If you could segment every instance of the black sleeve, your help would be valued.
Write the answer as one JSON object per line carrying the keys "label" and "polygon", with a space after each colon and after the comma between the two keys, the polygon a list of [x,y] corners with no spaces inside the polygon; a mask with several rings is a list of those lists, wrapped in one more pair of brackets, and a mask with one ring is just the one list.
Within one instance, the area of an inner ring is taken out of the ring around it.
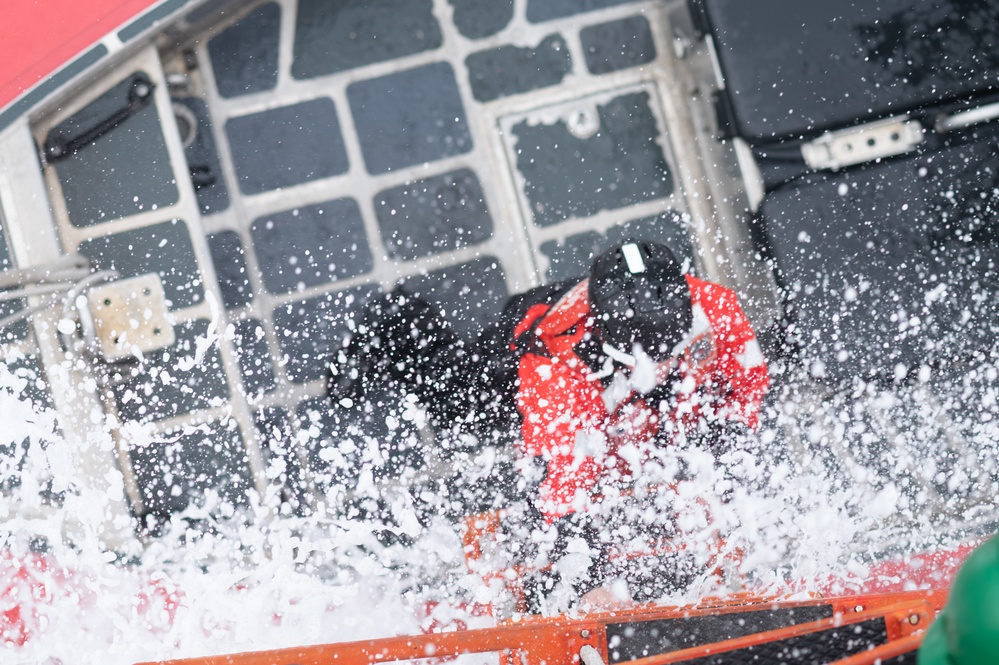
{"label": "black sleeve", "polygon": [[608,547],[587,515],[579,513],[560,518],[550,525],[544,522],[539,512],[540,528],[554,531],[554,543],[548,553],[547,558],[553,565],[531,573],[524,578],[524,592],[529,612],[536,614],[541,612],[545,606],[546,600],[561,581],[556,563],[567,554],[568,545],[574,538],[580,538],[585,541],[591,553],[591,562],[586,576],[573,582],[572,589],[576,602],[583,595],[603,585],[609,577]]}
{"label": "black sleeve", "polygon": [[568,553],[568,546],[571,541],[578,538],[585,542],[590,551],[591,561],[587,576],[576,583],[573,587],[579,596],[602,585],[608,576],[609,547],[594,524],[592,518],[586,513],[578,512],[558,519],[551,526],[557,530],[557,535],[550,559],[553,563],[556,562]]}

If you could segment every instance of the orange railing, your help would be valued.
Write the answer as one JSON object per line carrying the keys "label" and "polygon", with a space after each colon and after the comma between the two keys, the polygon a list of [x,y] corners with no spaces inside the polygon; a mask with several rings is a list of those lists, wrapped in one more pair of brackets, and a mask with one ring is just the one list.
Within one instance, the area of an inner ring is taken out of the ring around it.
{"label": "orange railing", "polygon": [[[742,597],[738,604],[721,600],[685,607],[640,606],[626,611],[596,613],[579,618],[559,617],[531,617],[516,623],[489,628],[301,647],[268,651],[168,661],[172,665],[370,665],[387,662],[431,658],[439,659],[467,654],[497,652],[503,662],[524,665],[578,665],[581,661],[593,663],[593,653],[608,664],[608,633],[622,634],[622,628],[639,633],[643,623],[661,622],[654,627],[659,631],[672,620],[688,627],[690,620],[700,620],[708,629],[703,634],[723,639],[633,661],[628,665],[664,665],[715,653],[720,653],[876,619],[883,620],[886,642],[898,640],[926,628],[945,599],[945,592],[912,592],[908,593],[790,601],[759,598],[752,601]],[[748,634],[724,634],[740,625],[752,627],[743,617],[769,615],[767,622],[780,628]],[[828,618],[794,625],[794,610],[810,608]]]}

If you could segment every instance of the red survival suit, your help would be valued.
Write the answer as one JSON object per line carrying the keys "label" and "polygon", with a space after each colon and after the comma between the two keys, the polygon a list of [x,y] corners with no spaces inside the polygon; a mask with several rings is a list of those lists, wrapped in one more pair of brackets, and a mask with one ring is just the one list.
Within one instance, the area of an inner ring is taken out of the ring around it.
{"label": "red survival suit", "polygon": [[[754,333],[732,290],[687,275],[693,318],[691,331],[674,349],[670,360],[641,369],[638,365],[629,372],[589,367],[577,354],[577,345],[593,332],[586,279],[568,291],[555,305],[539,304],[530,307],[515,330],[515,339],[533,330],[534,348],[519,359],[517,405],[522,417],[522,454],[545,459],[548,473],[540,488],[541,509],[549,523],[576,510],[577,493],[590,494],[610,467],[619,469],[625,478],[631,474],[615,452],[626,443],[642,444],[665,432],[667,440],[694,426],[709,408],[714,417],[735,420],[755,430],[761,402],[769,382],[769,374]],[[660,417],[657,404],[647,405],[640,395],[679,377],[679,390],[670,414]],[[604,450],[603,460],[589,454],[589,450]],[[585,443],[595,437],[600,440],[596,448]],[[631,388],[643,384],[638,392]]]}

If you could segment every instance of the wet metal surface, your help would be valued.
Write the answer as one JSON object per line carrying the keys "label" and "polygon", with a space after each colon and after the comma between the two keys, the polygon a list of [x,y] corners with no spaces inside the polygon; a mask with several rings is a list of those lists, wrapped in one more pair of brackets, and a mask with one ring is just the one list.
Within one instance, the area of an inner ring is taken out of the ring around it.
{"label": "wet metal surface", "polygon": [[768,239],[809,357],[823,363],[822,373],[829,379],[892,375],[898,365],[914,372],[924,365],[948,372],[958,370],[992,347],[999,319],[999,247],[986,211],[997,204],[999,175],[993,166],[995,129],[979,131],[978,142],[873,165],[844,174],[821,174],[805,177],[773,192],[764,203],[762,214]]}
{"label": "wet metal surface", "polygon": [[[210,323],[202,318],[175,326],[176,341],[174,345],[161,352],[149,354],[144,365],[133,372],[129,367],[121,368],[121,379],[113,385],[118,412],[124,420],[145,423],[165,419],[193,411],[202,410],[222,405],[228,397],[229,389],[224,373],[218,346],[207,348],[199,362],[195,362],[198,347],[197,338],[206,336]],[[185,363],[191,364],[191,369],[173,378]]]}
{"label": "wet metal surface", "polygon": [[[23,164],[44,155],[43,176],[56,227],[55,253],[83,249],[126,273],[158,272],[173,302],[178,344],[117,384],[115,402],[125,420],[140,423],[161,442],[192,435],[173,450],[128,440],[150,510],[169,513],[220,481],[239,502],[254,469],[257,491],[282,483],[283,510],[306,511],[311,490],[355,484],[361,463],[391,483],[406,461],[419,465],[418,437],[399,410],[399,395],[379,395],[364,420],[325,398],[327,367],[363,302],[398,285],[437,302],[465,337],[496,314],[506,296],[548,280],[582,276],[593,255],[615,239],[637,235],[670,243],[698,275],[735,287],[760,333],[780,315],[770,273],[755,254],[774,259],[803,360],[813,379],[833,380],[864,371],[894,380],[916,362],[934,362],[932,382],[916,385],[904,414],[923,413],[949,369],[982,355],[996,334],[996,243],[989,215],[995,208],[994,134],[986,126],[941,137],[927,130],[925,144],[911,154],[837,172],[811,173],[800,158],[799,137],[940,101],[959,109],[994,82],[995,7],[953,0],[931,7],[894,0],[871,7],[845,3],[692,1],[707,10],[729,96],[718,97],[731,127],[715,122],[712,55],[681,0],[348,0],[268,0],[200,6],[191,32],[164,33],[153,45],[127,44],[109,57],[101,75],[31,116]],[[957,468],[964,439],[984,432],[973,417],[957,429],[943,420],[962,417],[957,407],[941,407],[931,426],[889,423],[900,410],[857,396],[852,424],[877,434],[841,451],[805,441],[834,403],[817,398],[801,432],[788,434],[837,479],[855,463],[931,496],[954,496],[941,478]],[[49,397],[32,330],[8,327],[32,391]],[[148,77],[156,94],[110,125],[136,75]],[[907,428],[934,444],[918,465],[898,472]],[[71,156],[48,154],[49,139],[78,136],[105,124]],[[755,245],[745,232],[746,187],[762,205]],[[23,232],[45,214],[17,220],[11,254],[24,254]],[[753,143],[736,164],[732,141],[716,140],[727,129]],[[185,369],[201,338],[215,340],[198,366]],[[971,391],[985,396],[992,378],[970,375]],[[10,111],[0,116],[0,139],[10,136]],[[987,470],[975,470],[975,482],[991,488]],[[848,6],[851,21],[828,18]],[[48,360],[64,351],[49,339]],[[932,498],[942,515],[955,506]],[[933,128],[938,108],[920,121]],[[109,53],[101,44],[88,63]]]}
{"label": "wet metal surface", "polygon": [[362,286],[341,292],[324,294],[311,298],[280,305],[273,311],[274,325],[281,332],[278,336],[283,358],[284,370],[291,382],[300,383],[326,379],[328,369],[326,364],[348,333],[348,319],[355,315],[362,304],[377,291],[372,286]]}
{"label": "wet metal surface", "polygon": [[211,214],[223,211],[229,206],[229,197],[222,171],[211,120],[206,103],[199,98],[177,98],[174,107],[175,116],[181,140],[184,145],[188,168],[202,214]]}
{"label": "wet metal surface", "polygon": [[479,39],[493,35],[506,27],[513,17],[514,9],[514,0],[447,0],[453,8],[452,19],[460,34],[469,39]]}
{"label": "wet metal surface", "polygon": [[529,22],[536,23],[561,18],[595,10],[625,4],[629,0],[528,0],[526,12],[526,17]]}
{"label": "wet metal surface", "polygon": [[200,494],[209,489],[217,491],[222,498],[237,505],[246,504],[245,493],[251,487],[248,463],[240,439],[239,431],[221,423],[212,423],[190,432],[175,432],[167,441],[132,449],[130,455],[141,488],[144,508],[152,513],[162,515],[183,509],[191,496]]}
{"label": "wet metal surface", "polygon": [[235,323],[235,340],[236,352],[242,373],[243,387],[249,395],[270,392],[277,386],[270,352],[267,345],[266,334],[261,322],[255,319],[243,319]]}

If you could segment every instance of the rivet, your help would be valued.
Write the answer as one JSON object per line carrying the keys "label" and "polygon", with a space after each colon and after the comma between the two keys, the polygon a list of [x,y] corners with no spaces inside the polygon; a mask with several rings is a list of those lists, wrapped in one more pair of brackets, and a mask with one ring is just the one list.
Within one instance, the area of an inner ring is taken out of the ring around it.
{"label": "rivet", "polygon": [[918,614],[914,614],[909,617],[909,623],[913,625],[917,625],[920,621],[920,618]]}
{"label": "rivet", "polygon": [[854,608],[855,610],[855,612],[860,612],[864,610],[864,606],[862,605],[858,605]]}
{"label": "rivet", "polygon": [[590,637],[590,631],[587,629],[583,629],[580,634],[582,638],[586,639]]}

